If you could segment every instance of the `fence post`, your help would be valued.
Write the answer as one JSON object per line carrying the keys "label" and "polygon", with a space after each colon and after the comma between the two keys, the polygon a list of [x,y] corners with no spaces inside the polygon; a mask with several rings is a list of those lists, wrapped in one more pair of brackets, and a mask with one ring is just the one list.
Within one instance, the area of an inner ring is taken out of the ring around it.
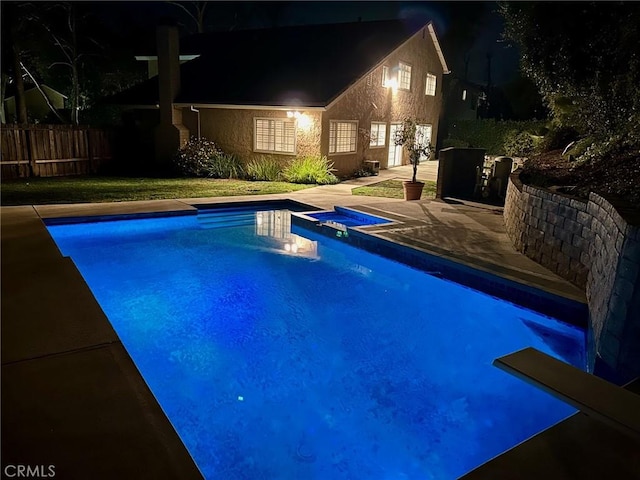
{"label": "fence post", "polygon": [[86,132],[87,146],[88,154],[89,172],[93,175],[96,171],[93,159],[93,148],[92,133],[91,128],[87,125]]}
{"label": "fence post", "polygon": [[34,153],[33,138],[30,127],[24,127],[26,148],[27,148],[27,153],[29,164],[29,177],[39,176],[39,174],[35,156]]}

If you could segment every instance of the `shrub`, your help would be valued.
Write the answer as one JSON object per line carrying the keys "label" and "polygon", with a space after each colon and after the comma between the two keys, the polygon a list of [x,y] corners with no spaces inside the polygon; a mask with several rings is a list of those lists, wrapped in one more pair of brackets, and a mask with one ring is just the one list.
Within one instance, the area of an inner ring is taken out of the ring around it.
{"label": "shrub", "polygon": [[337,183],[338,179],[333,173],[333,163],[330,163],[326,157],[313,156],[297,157],[283,170],[283,176],[288,182],[295,183],[310,184],[314,183],[319,184],[330,184]]}
{"label": "shrub", "polygon": [[220,152],[216,154],[210,159],[207,176],[214,178],[222,178],[226,179],[231,178],[242,178],[244,175],[244,169],[238,157],[232,154],[228,154]]}
{"label": "shrub", "polygon": [[176,173],[183,176],[192,177],[235,178],[241,178],[243,174],[242,166],[238,158],[234,155],[225,153],[216,146],[214,142],[202,137],[192,137],[183,147],[178,150],[173,159],[173,166]]}
{"label": "shrub", "polygon": [[505,137],[504,150],[507,156],[528,157],[534,153],[534,141],[530,134],[526,132],[519,132],[515,130],[511,130]]}
{"label": "shrub", "polygon": [[213,158],[223,153],[215,144],[214,142],[204,138],[192,137],[184,146],[180,148],[173,158],[173,164],[177,174],[189,177],[205,177],[210,176],[211,164]]}
{"label": "shrub", "polygon": [[569,143],[578,139],[579,135],[578,131],[575,128],[571,127],[554,126],[545,135],[540,146],[542,152],[559,149],[564,149]]}
{"label": "shrub", "polygon": [[247,178],[251,180],[260,181],[275,181],[279,180],[283,169],[282,165],[278,159],[271,156],[260,156],[250,161],[245,168]]}

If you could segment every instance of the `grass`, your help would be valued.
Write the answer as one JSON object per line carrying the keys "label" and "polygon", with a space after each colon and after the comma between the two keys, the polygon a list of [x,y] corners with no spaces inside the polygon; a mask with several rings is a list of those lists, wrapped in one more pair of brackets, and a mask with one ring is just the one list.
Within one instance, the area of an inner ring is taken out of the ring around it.
{"label": "grass", "polygon": [[[404,199],[403,185],[403,181],[399,180],[386,180],[371,185],[354,188],[351,193],[354,195],[373,196],[378,197],[393,198]],[[430,181],[425,181],[425,186],[422,193],[421,199],[434,199],[436,192],[436,182]]]}
{"label": "grass", "polygon": [[291,192],[315,186],[276,182],[255,182],[239,180],[179,178],[163,179],[149,178],[100,177],[55,177],[51,178],[36,178],[2,181],[0,196],[2,205],[58,204],[63,203],[106,202],[206,197],[271,194]]}

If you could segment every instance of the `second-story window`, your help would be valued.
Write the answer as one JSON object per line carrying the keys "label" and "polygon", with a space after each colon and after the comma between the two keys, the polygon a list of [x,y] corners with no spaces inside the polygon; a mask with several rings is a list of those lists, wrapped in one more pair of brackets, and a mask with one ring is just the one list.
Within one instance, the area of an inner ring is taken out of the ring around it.
{"label": "second-story window", "polygon": [[410,90],[411,84],[411,72],[412,66],[405,63],[401,62],[399,63],[398,82],[398,88],[406,90]]}
{"label": "second-story window", "polygon": [[427,73],[426,80],[425,95],[434,96],[435,96],[436,90],[436,76],[432,74]]}
{"label": "second-story window", "polygon": [[382,82],[381,84],[383,87],[387,87],[390,79],[389,78],[389,69],[387,66],[383,66],[382,69]]}

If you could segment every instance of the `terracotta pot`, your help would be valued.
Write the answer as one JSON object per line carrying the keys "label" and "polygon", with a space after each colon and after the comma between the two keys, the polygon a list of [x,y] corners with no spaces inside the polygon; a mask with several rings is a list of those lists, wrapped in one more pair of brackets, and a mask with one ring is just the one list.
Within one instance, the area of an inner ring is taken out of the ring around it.
{"label": "terracotta pot", "polygon": [[420,200],[425,183],[421,182],[403,181],[404,195],[404,200]]}

